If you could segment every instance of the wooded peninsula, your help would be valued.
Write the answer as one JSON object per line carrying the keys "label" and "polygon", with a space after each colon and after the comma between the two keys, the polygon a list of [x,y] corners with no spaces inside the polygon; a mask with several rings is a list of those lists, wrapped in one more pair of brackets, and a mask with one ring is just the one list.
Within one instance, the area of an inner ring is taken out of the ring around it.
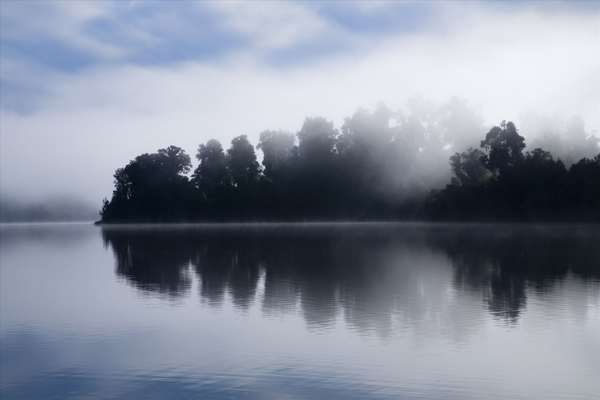
{"label": "wooded peninsula", "polygon": [[254,147],[245,135],[235,137],[226,151],[219,141],[213,139],[199,146],[196,157],[200,164],[193,170],[191,158],[183,149],[173,146],[137,157],[114,174],[115,189],[110,200],[104,199],[99,223],[220,222],[329,221],[401,221],[405,220],[499,222],[600,222],[600,151],[598,138],[585,132],[583,120],[576,116],[568,120],[552,118],[537,114],[528,119],[526,131],[535,135],[530,152],[515,123],[503,121],[497,126],[485,128],[481,113],[465,101],[455,98],[438,108],[420,99],[411,100],[408,113],[394,112],[381,103],[374,112],[361,109],[346,119],[340,130],[324,117],[306,118],[300,130],[295,134],[285,131],[263,131],[256,147],[263,152],[262,164],[258,162]]}

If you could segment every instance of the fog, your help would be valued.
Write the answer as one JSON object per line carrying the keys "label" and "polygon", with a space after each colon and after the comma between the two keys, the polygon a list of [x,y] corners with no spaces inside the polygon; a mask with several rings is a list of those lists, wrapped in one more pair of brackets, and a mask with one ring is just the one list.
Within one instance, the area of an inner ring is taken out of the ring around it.
{"label": "fog", "polygon": [[69,196],[47,197],[35,200],[14,198],[4,195],[0,199],[0,222],[7,223],[38,222],[59,222],[94,221],[98,219],[98,210],[95,204]]}
{"label": "fog", "polygon": [[[257,6],[240,3],[175,3],[167,10],[161,4],[72,3],[54,2],[2,4],[0,189],[3,195],[35,202],[58,194],[100,206],[102,198],[112,196],[114,172],[139,155],[175,144],[193,156],[199,145],[215,137],[227,148],[231,138],[245,134],[256,147],[261,131],[281,129],[297,133],[306,117],[324,116],[341,132],[345,122],[360,106],[373,112],[381,101],[396,115],[412,116],[411,100],[417,95],[430,105],[429,117],[455,97],[465,100],[473,113],[456,122],[456,137],[443,148],[445,155],[477,145],[490,127],[508,119],[516,123],[531,150],[535,139],[548,141],[548,132],[569,137],[572,131],[565,128],[573,115],[580,115],[585,125],[576,135],[589,135],[600,128],[600,7],[597,2],[563,3],[518,2],[507,5],[483,2],[351,4],[346,8],[328,3],[261,3]],[[431,156],[447,172],[443,179],[426,182],[433,187],[451,176],[447,157]],[[541,114],[557,118],[550,132]],[[469,123],[472,114],[481,117],[477,124]]]}

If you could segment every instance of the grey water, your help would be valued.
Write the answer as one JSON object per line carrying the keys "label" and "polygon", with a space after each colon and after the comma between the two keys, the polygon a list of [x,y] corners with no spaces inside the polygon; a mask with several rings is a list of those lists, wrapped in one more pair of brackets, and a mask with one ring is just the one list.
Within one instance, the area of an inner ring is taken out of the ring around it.
{"label": "grey water", "polygon": [[0,250],[0,399],[96,398],[101,399],[159,398],[261,399],[600,399],[600,228],[551,225],[441,225],[415,224],[195,225],[97,227],[87,224],[1,225]]}

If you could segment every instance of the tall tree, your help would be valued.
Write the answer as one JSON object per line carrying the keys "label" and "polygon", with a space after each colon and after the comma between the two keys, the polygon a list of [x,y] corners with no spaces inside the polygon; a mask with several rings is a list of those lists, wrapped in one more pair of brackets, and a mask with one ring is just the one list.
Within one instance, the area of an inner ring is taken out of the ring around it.
{"label": "tall tree", "polygon": [[260,135],[260,140],[257,146],[263,153],[263,159],[262,164],[264,167],[264,174],[269,178],[273,178],[273,175],[278,171],[288,166],[292,159],[295,146],[295,138],[294,134],[286,131],[280,131],[265,130]]}
{"label": "tall tree", "polygon": [[515,165],[515,163],[523,158],[523,150],[526,146],[524,141],[524,137],[520,136],[514,123],[510,122],[502,121],[501,125],[493,127],[486,135],[486,139],[481,141],[481,148],[484,148],[488,153],[482,159],[487,168],[494,173],[500,173],[504,170]]}
{"label": "tall tree", "polygon": [[301,130],[297,134],[299,140],[298,151],[300,160],[311,163],[320,163],[331,159],[335,151],[335,147],[338,131],[334,127],[333,123],[322,117],[307,117],[305,120]]}
{"label": "tall tree", "polygon": [[344,185],[340,189],[349,191],[355,202],[360,196],[360,202],[364,203],[368,197],[380,196],[383,191],[388,192],[397,188],[396,182],[399,176],[398,148],[391,145],[394,139],[395,129],[391,128],[389,124],[394,114],[382,103],[378,103],[376,111],[372,112],[360,107],[351,117],[345,118],[340,134],[336,139],[337,163],[338,167],[337,178]]}
{"label": "tall tree", "polygon": [[157,160],[161,166],[161,171],[166,175],[165,178],[170,179],[188,173],[191,169],[192,165],[190,156],[181,148],[174,146],[170,146],[165,149],[159,149],[157,152]]}
{"label": "tall tree", "polygon": [[215,187],[220,186],[226,186],[231,184],[232,179],[227,167],[227,160],[221,143],[215,139],[211,139],[205,144],[200,144],[196,157],[201,162],[194,172],[193,178],[199,188],[204,191],[206,195],[210,197],[213,192]]}
{"label": "tall tree", "polygon": [[375,111],[371,113],[367,110],[363,108],[359,108],[351,117],[345,118],[344,123],[341,129],[342,133],[337,139],[336,147],[339,153],[347,153],[355,149],[360,152],[379,153],[391,143],[392,139],[392,130],[389,126],[389,122],[393,114],[383,103],[379,103]]}
{"label": "tall tree", "polygon": [[249,141],[246,135],[242,135],[235,138],[231,141],[231,148],[227,150],[228,160],[228,165],[230,173],[236,186],[243,186],[250,182],[254,182],[258,179],[260,168],[256,158],[254,147]]}

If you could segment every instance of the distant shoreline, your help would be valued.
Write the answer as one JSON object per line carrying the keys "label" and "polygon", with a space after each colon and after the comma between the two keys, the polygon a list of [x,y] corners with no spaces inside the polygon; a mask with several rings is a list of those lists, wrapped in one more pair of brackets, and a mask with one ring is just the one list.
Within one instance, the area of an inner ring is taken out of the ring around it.
{"label": "distant shoreline", "polygon": [[559,227],[587,227],[600,226],[600,222],[562,221],[530,221],[526,222],[522,221],[411,221],[305,221],[257,222],[165,222],[121,222],[123,223],[112,222],[108,223],[100,221],[95,221],[92,225],[102,227],[214,227],[222,227],[226,228],[245,227],[314,227],[345,226],[349,227],[356,226],[398,226],[402,225],[407,226],[480,226],[484,225],[525,227],[540,226],[550,227],[554,226]]}

